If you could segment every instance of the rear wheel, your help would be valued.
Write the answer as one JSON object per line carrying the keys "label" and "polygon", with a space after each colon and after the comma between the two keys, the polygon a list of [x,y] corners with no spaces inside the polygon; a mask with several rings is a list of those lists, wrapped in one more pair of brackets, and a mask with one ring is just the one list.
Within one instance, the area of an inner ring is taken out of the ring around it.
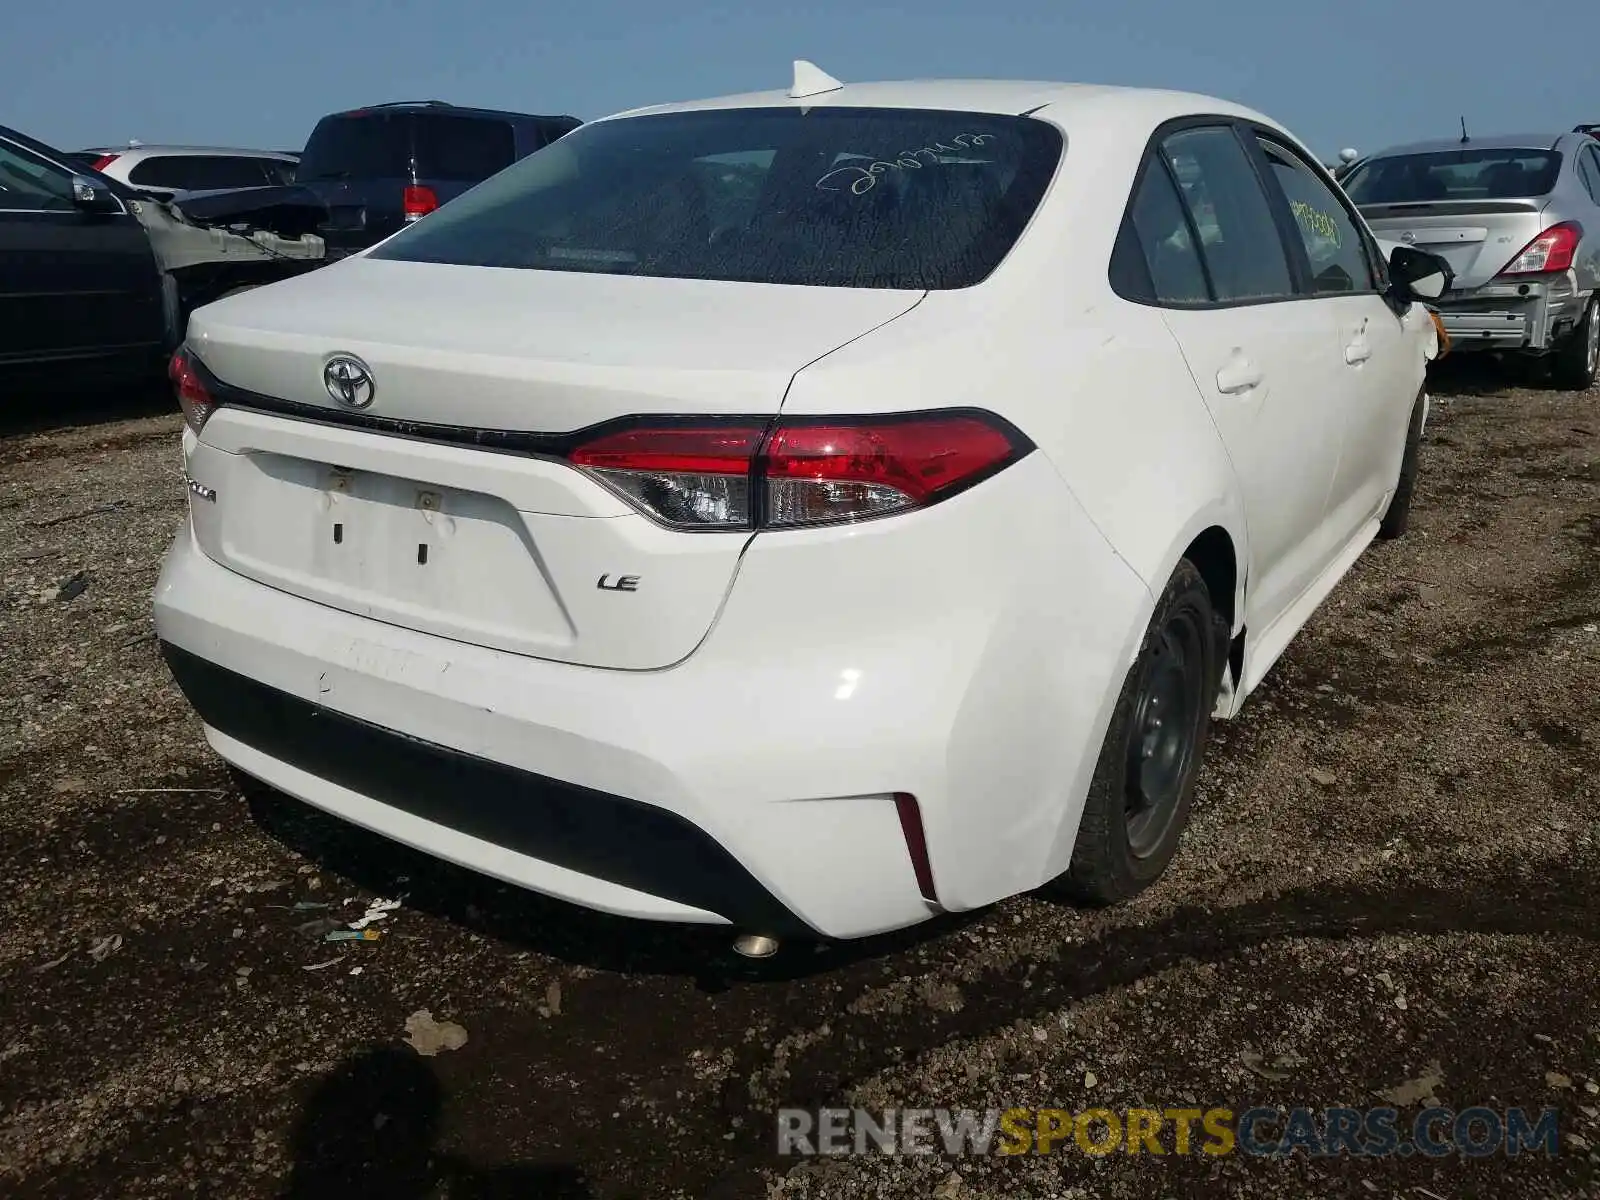
{"label": "rear wheel", "polygon": [[1409,528],[1409,517],[1413,502],[1420,460],[1420,443],[1425,414],[1426,396],[1420,394],[1415,403],[1408,427],[1400,472],[1395,491],[1381,520],[1378,535],[1381,539],[1391,540],[1401,537]]}
{"label": "rear wheel", "polygon": [[1600,368],[1600,314],[1596,314],[1600,298],[1591,298],[1582,320],[1553,356],[1551,365],[1553,379],[1560,386],[1574,390],[1586,390],[1594,385]]}
{"label": "rear wheel", "polygon": [[1159,599],[1138,656],[1124,681],[1089,791],[1069,867],[1056,884],[1075,899],[1094,904],[1108,904],[1132,897],[1156,880],[1170,862],[1188,818],[1195,778],[1209,731],[1228,640],[1227,624],[1218,618],[1203,578],[1193,564],[1183,559]]}

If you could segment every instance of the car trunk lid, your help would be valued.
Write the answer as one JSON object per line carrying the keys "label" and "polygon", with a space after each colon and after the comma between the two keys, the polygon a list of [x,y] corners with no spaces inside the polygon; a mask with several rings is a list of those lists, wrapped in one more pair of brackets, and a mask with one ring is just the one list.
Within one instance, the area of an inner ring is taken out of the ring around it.
{"label": "car trunk lid", "polygon": [[1452,267],[1458,292],[1474,289],[1492,280],[1547,224],[1544,199],[1485,200],[1465,199],[1365,205],[1360,210],[1377,236],[1441,255]]}
{"label": "car trunk lid", "polygon": [[[775,415],[795,371],[916,305],[923,292],[738,284],[377,261],[361,257],[203,308],[191,319],[190,346],[221,385],[223,405],[206,425],[190,461],[196,536],[209,557],[268,586],[395,625],[530,656],[615,668],[654,669],[681,660],[704,638],[727,591],[749,533],[672,531],[647,519],[591,475],[560,460],[537,435],[564,434],[628,415]],[[368,406],[354,410],[338,402],[324,382],[324,366],[336,355],[363,363],[373,385]]]}

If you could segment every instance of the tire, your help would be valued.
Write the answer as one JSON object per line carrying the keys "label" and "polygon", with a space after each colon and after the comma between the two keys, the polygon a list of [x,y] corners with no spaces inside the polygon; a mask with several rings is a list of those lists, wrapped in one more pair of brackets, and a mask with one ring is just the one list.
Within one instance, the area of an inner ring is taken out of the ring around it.
{"label": "tire", "polygon": [[1400,471],[1395,491],[1381,520],[1378,535],[1379,539],[1392,540],[1401,537],[1408,529],[1420,461],[1420,444],[1425,413],[1426,398],[1424,393],[1415,401],[1408,427]]}
{"label": "tire", "polygon": [[1600,314],[1596,311],[1600,303],[1600,297],[1592,297],[1579,324],[1552,356],[1551,371],[1553,380],[1558,386],[1571,390],[1586,390],[1593,386],[1600,371]]}
{"label": "tire", "polygon": [[1229,641],[1228,625],[1217,616],[1205,582],[1191,561],[1181,560],[1159,599],[1138,655],[1123,684],[1092,779],[1068,870],[1054,882],[1056,888],[1078,902],[1102,906],[1131,898],[1159,878],[1173,857],[1189,815],[1195,778],[1207,740]]}

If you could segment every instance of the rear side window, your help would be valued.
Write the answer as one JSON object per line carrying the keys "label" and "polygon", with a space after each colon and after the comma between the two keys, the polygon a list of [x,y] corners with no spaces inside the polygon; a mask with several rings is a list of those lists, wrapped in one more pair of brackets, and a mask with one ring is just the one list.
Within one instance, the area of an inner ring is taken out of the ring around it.
{"label": "rear side window", "polygon": [[1266,196],[1254,168],[1233,131],[1225,126],[1181,130],[1165,139],[1160,149],[1178,182],[1185,206],[1198,238],[1216,301],[1250,301],[1289,296],[1294,291],[1286,254]]}
{"label": "rear side window", "polygon": [[259,187],[274,181],[269,178],[260,159],[249,157],[201,155],[151,156],[136,164],[129,174],[129,181],[135,185],[183,190],[196,190]]}
{"label": "rear side window", "polygon": [[1332,190],[1288,149],[1263,139],[1260,143],[1276,182],[1284,193],[1309,260],[1312,289],[1317,294],[1374,290],[1374,283],[1362,236],[1351,216]]}
{"label": "rear side window", "polygon": [[297,172],[299,182],[350,179],[411,179],[446,182],[480,182],[511,164],[516,156],[512,125],[501,119],[426,112],[375,111],[331,116],[320,121],[309,138]]}
{"label": "rear side window", "polygon": [[1457,150],[1387,156],[1369,160],[1359,166],[1342,182],[1347,193],[1358,206],[1439,201],[1513,199],[1543,196],[1553,188],[1560,172],[1561,154],[1547,149],[1464,148]]}
{"label": "rear side window", "polygon": [[1207,303],[1211,298],[1203,267],[1184,208],[1170,177],[1159,161],[1152,161],[1147,168],[1130,212],[1135,243],[1149,277],[1148,299],[1167,304]]}
{"label": "rear side window", "polygon": [[1582,150],[1578,161],[1580,176],[1586,188],[1596,203],[1600,205],[1600,150],[1591,144]]}
{"label": "rear side window", "polygon": [[411,172],[410,124],[408,114],[392,112],[372,112],[363,114],[343,114],[323,118],[314,129],[303,152],[297,174],[299,182],[348,179],[409,179]]}
{"label": "rear side window", "polygon": [[580,127],[392,238],[371,254],[380,258],[483,266],[826,286],[916,289],[958,288],[978,283],[998,265],[1031,218],[1060,159],[1064,140],[1054,126],[1036,119],[984,113],[821,106],[711,110],[601,121]]}
{"label": "rear side window", "polygon": [[554,141],[578,127],[580,123],[574,119],[568,118],[559,119],[541,122],[539,127],[541,136],[540,145],[544,145]]}
{"label": "rear side window", "polygon": [[481,181],[510,165],[515,157],[514,133],[509,122],[495,119],[415,113],[414,120],[414,154],[418,179],[463,182]]}

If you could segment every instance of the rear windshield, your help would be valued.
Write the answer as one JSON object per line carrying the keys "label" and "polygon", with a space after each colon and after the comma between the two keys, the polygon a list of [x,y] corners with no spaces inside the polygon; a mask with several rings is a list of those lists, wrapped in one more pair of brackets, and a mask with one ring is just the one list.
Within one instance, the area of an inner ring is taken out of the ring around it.
{"label": "rear windshield", "polygon": [[411,179],[428,180],[477,183],[509,165],[515,158],[514,135],[509,122],[492,118],[430,113],[370,111],[326,117],[318,123],[306,145],[297,173],[300,182],[343,179]]}
{"label": "rear windshield", "polygon": [[1031,218],[1062,154],[1062,137],[1053,126],[1037,119],[961,112],[836,107],[709,110],[613,120],[584,125],[384,243],[371,257],[467,265],[807,285],[919,289],[959,288],[979,282],[997,266]]}
{"label": "rear windshield", "polygon": [[1344,188],[1357,205],[1422,202],[1444,200],[1512,199],[1542,196],[1554,188],[1562,157],[1551,150],[1467,148],[1447,151],[1376,158],[1360,165],[1343,180]]}

